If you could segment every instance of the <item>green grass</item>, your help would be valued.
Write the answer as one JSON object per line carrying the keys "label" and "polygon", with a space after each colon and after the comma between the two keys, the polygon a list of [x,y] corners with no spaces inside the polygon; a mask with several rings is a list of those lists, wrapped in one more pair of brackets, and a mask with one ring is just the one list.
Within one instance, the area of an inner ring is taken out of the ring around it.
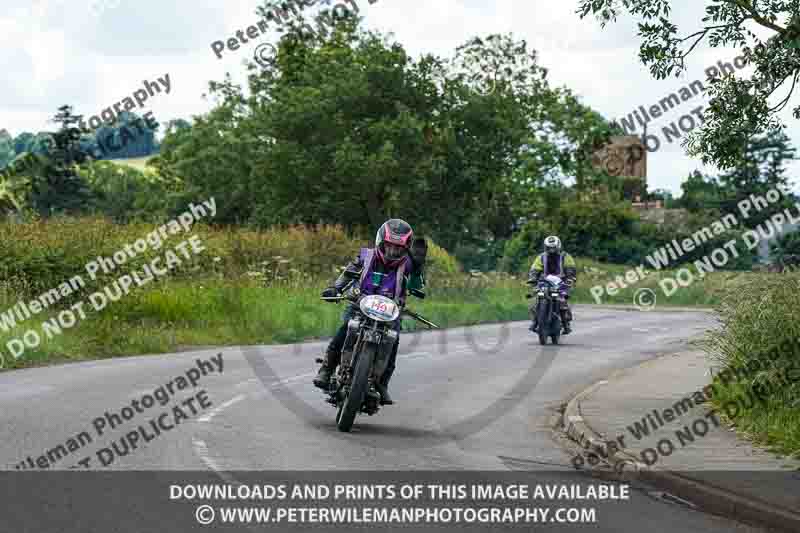
{"label": "green grass", "polygon": [[[738,411],[731,410],[732,418],[725,416],[726,420],[737,428],[738,432],[746,438],[775,452],[788,456],[800,457],[800,407],[793,407],[778,397],[767,398],[766,406],[754,401],[751,409],[742,409],[741,403]],[[713,405],[724,414],[724,405],[746,397],[750,390],[748,383],[730,383],[726,386],[721,386],[718,393],[712,400]],[[746,404],[750,403],[749,399]]]}
{"label": "green grass", "polygon": [[[41,323],[55,316],[55,311],[38,315],[9,332],[0,332],[0,346],[6,358],[5,367],[16,368],[61,362],[142,354],[166,353],[195,346],[216,346],[290,343],[332,335],[338,326],[343,305],[322,302],[318,296],[328,281],[312,281],[303,276],[264,285],[263,276],[244,277],[231,280],[218,276],[192,280],[177,278],[138,289],[99,312],[91,312],[72,328],[50,338],[42,333]],[[491,273],[474,275],[454,274],[429,279],[428,299],[409,298],[409,308],[421,314],[441,327],[448,327],[528,319],[527,288],[519,277]],[[726,284],[730,274],[715,273],[704,280],[682,290],[665,305],[710,305],[718,302],[718,293]],[[591,285],[604,282],[625,271],[627,267],[602,265],[603,270],[582,273],[572,301],[576,303],[595,303],[589,292]],[[5,345],[11,338],[20,338],[31,327],[40,333],[43,340],[39,346],[27,349],[21,358],[14,360]],[[630,304],[634,290],[640,287],[657,287],[655,278],[624,290],[603,303]],[[0,290],[0,312],[17,302],[13,296]],[[407,318],[403,329],[410,331],[427,327]],[[86,302],[89,292],[85,291],[79,296]],[[756,274],[738,274],[747,277]]]}
{"label": "green grass", "polygon": [[[167,353],[182,347],[291,343],[307,339],[332,335],[339,325],[344,304],[332,304],[320,301],[319,295],[325,284],[318,283],[304,288],[288,285],[264,286],[255,281],[233,283],[208,280],[201,282],[173,281],[148,290],[141,288],[98,312],[87,313],[86,319],[50,338],[42,333],[41,323],[53,317],[55,313],[37,315],[9,332],[0,334],[7,367],[16,368],[60,362],[148,353]],[[437,298],[423,301],[412,299],[409,307],[442,327],[525,319],[527,315],[527,304],[518,287],[505,286],[481,287],[443,287]],[[11,338],[20,338],[28,329],[35,329],[43,340],[39,346],[27,349],[21,358],[14,360],[4,346]],[[415,321],[409,319],[403,323],[406,331],[420,328]],[[3,301],[4,309],[14,302]]]}
{"label": "green grass", "polygon": [[147,169],[147,161],[151,159],[155,156],[146,156],[144,157],[132,158],[114,159],[108,160],[114,163],[119,164],[130,166],[138,169],[143,171]]}
{"label": "green grass", "polygon": [[800,273],[761,276],[757,283],[741,283],[728,292],[719,308],[720,328],[710,334],[705,346],[710,355],[726,369],[751,367],[759,370],[725,384],[713,400],[717,407],[723,407],[726,402],[751,392],[757,387],[766,387],[765,402],[743,411],[732,420],[742,435],[782,453],[800,457],[800,381],[797,370],[800,366],[800,299],[796,298],[800,285]]}
{"label": "green grass", "polygon": [[[698,277],[686,286],[679,286],[674,292],[670,290],[671,286],[668,281],[663,282],[667,289],[662,288],[660,283],[667,278],[677,279],[676,269],[658,271],[645,268],[646,276],[641,280],[630,283],[625,279],[626,273],[634,267],[625,265],[605,264],[579,257],[576,261],[579,265],[578,284],[573,294],[574,302],[598,304],[591,292],[592,287],[601,286],[606,289],[610,281],[617,285],[615,294],[611,294],[606,290],[599,296],[600,303],[616,305],[623,304],[630,305],[634,303],[634,297],[639,289],[650,289],[655,293],[656,303],[655,308],[674,306],[691,306],[712,307],[720,303],[724,294],[742,280],[755,281],[765,274],[748,272],[714,272],[702,278]],[[626,287],[622,288],[616,281],[617,276],[621,278]],[[696,273],[694,269],[690,267],[691,272]]]}

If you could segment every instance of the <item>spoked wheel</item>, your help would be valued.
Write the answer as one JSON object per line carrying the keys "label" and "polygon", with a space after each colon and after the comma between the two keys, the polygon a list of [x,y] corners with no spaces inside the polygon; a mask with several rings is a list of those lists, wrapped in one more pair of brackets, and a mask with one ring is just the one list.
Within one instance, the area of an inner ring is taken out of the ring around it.
{"label": "spoked wheel", "polygon": [[338,429],[343,432],[349,432],[351,429],[356,416],[360,409],[367,391],[369,374],[374,352],[376,348],[372,345],[366,345],[357,356],[357,362],[352,377],[350,391],[346,398],[342,403],[336,420]]}
{"label": "spoked wheel", "polygon": [[337,426],[339,425],[342,415],[344,408],[345,402],[341,402],[338,407],[337,411],[336,420]]}

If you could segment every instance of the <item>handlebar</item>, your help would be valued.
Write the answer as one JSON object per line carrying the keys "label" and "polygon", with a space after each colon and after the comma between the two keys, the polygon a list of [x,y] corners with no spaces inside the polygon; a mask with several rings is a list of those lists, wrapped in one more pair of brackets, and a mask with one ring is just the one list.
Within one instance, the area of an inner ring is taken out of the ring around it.
{"label": "handlebar", "polygon": [[[420,315],[404,307],[401,312],[401,316],[406,315],[426,325],[430,328],[437,329],[441,329],[439,326],[431,322]],[[322,301],[335,302],[346,300],[355,303],[359,302],[359,297],[346,295],[340,295],[342,296],[328,297],[320,297]]]}

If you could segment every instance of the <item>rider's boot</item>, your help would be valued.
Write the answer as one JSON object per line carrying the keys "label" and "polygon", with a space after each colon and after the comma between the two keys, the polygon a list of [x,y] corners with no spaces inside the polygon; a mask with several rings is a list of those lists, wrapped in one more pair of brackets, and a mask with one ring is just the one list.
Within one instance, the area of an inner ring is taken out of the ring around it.
{"label": "rider's boot", "polygon": [[375,387],[381,396],[381,405],[390,405],[394,404],[393,400],[388,390],[388,385],[396,366],[396,360],[399,347],[399,341],[394,345],[385,369],[381,377],[382,378],[375,383]]}
{"label": "rider's boot", "polygon": [[568,308],[566,309],[562,309],[562,318],[563,330],[562,335],[569,335],[572,331],[571,326],[571,322],[572,318],[571,313]]}
{"label": "rider's boot", "polygon": [[536,333],[538,330],[537,309],[533,306],[529,308],[529,315],[532,321],[531,326],[529,326],[529,331]]}
{"label": "rider's boot", "polygon": [[381,398],[380,405],[390,405],[394,404],[393,400],[390,395],[388,389],[388,385],[392,374],[395,368],[387,368],[380,380],[376,382],[375,386],[376,390],[380,393]]}
{"label": "rider's boot", "polygon": [[341,353],[328,349],[326,353],[321,366],[316,377],[314,378],[313,382],[316,387],[327,390],[330,384],[330,380],[341,359]]}

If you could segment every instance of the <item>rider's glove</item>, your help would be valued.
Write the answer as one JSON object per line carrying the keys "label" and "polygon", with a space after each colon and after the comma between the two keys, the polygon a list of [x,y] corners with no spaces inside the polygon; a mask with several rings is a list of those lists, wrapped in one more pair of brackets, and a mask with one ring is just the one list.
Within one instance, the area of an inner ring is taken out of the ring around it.
{"label": "rider's glove", "polygon": [[336,297],[340,295],[339,291],[334,287],[327,287],[320,295],[324,298]]}

